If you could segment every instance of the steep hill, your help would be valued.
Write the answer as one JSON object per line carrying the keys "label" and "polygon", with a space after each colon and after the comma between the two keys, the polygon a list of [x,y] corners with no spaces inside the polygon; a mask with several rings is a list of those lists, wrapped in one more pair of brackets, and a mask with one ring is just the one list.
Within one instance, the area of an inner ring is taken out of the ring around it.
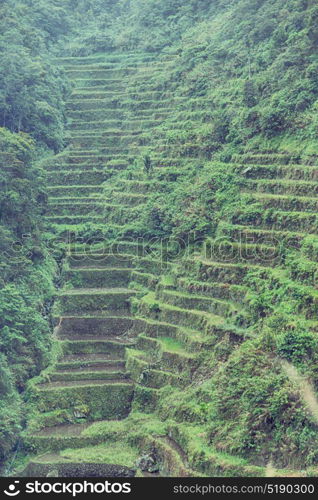
{"label": "steep hill", "polygon": [[56,67],[62,69],[73,89],[67,104],[67,148],[41,163],[46,172],[48,201],[45,217],[46,234],[62,269],[52,314],[55,327],[50,362],[40,376],[30,381],[25,395],[28,411],[20,468],[27,475],[63,475],[262,476],[317,475],[317,417],[315,407],[317,379],[317,213],[318,171],[316,150],[317,62],[317,7],[313,1],[294,0],[286,4],[278,0],[202,1],[161,0],[64,2],[56,0],[54,6],[65,10],[71,33],[60,34],[54,45]]}
{"label": "steep hill", "polygon": [[[28,387],[33,410],[25,442],[27,448],[39,454],[31,460],[25,474],[82,474],[92,470],[101,474],[130,475],[154,471],[167,475],[265,475],[267,463],[273,464],[278,475],[315,473],[316,456],[315,449],[316,420],[307,405],[298,380],[291,378],[280,360],[287,359],[314,380],[317,296],[310,271],[305,280],[296,265],[316,266],[312,255],[316,228],[316,169],[311,160],[280,153],[235,155],[228,163],[205,161],[201,149],[174,151],[166,141],[160,141],[162,129],[176,131],[171,115],[190,107],[192,102],[158,85],[158,76],[174,64],[174,58],[138,52],[59,59],[75,86],[69,108],[70,148],[47,163],[50,196],[47,221],[58,236],[68,242],[63,285],[55,305],[56,362]],[[193,238],[189,241],[169,235],[160,225],[160,205],[164,211],[176,191],[188,192],[191,175],[195,182],[190,207],[195,216],[195,225],[181,234]],[[215,211],[212,218],[199,211],[197,192],[201,192],[203,207]],[[137,460],[151,454],[150,465]],[[205,221],[202,232],[196,227]]]}

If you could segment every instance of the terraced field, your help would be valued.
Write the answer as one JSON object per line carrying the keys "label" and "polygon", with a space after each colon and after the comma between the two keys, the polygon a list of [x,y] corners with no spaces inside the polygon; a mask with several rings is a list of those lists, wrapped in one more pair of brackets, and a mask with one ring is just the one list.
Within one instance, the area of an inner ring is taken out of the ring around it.
{"label": "terraced field", "polygon": [[[255,274],[267,283],[282,283],[291,300],[296,294],[304,298],[295,314],[303,319],[309,331],[317,332],[318,293],[316,288],[317,264],[313,244],[303,247],[304,239],[317,236],[317,167],[285,155],[243,155],[231,159],[242,180],[242,195],[251,207],[249,212],[236,210],[230,222],[221,220],[216,238],[207,239],[200,252],[193,252],[178,260],[164,258],[159,242],[137,241],[130,237],[127,227],[134,224],[150,194],[163,188],[172,175],[178,175],[173,168],[202,153],[195,144],[189,152],[189,143],[177,156],[164,140],[159,125],[168,119],[172,110],[179,109],[180,117],[186,104],[184,98],[164,89],[158,90],[156,75],[170,60],[155,61],[152,55],[136,53],[60,60],[75,85],[68,107],[70,144],[66,151],[53,158],[48,165],[49,199],[48,224],[65,242],[70,234],[82,234],[83,227],[106,226],[109,233],[118,236],[115,243],[113,239],[87,245],[79,238],[68,249],[63,272],[63,284],[54,308],[56,347],[56,361],[31,388],[34,406],[40,414],[30,419],[25,439],[26,446],[33,454],[24,474],[92,475],[245,476],[266,476],[266,462],[249,460],[216,448],[191,407],[181,408],[177,416],[165,418],[165,398],[171,389],[177,396],[192,384],[199,387],[211,355],[217,365],[227,359],[245,340],[255,337],[252,324],[248,276]],[[153,148],[154,177],[149,178],[141,168],[130,168],[148,144]],[[307,264],[305,271],[296,261],[291,268],[285,265],[290,251],[296,256],[302,251]],[[293,461],[291,465],[279,462],[276,475],[295,474]],[[116,174],[125,170],[130,173],[125,178]]]}
{"label": "terraced field", "polygon": [[[30,422],[26,440],[31,450],[41,453],[30,461],[25,473],[31,475],[52,473],[64,475],[134,475],[139,454],[137,445],[124,439],[120,441],[120,453],[116,441],[118,432],[110,432],[99,452],[100,456],[96,463],[95,445],[100,445],[100,438],[81,438],[82,433],[95,421],[109,421],[110,428],[127,417],[131,410],[137,373],[133,378],[127,359],[137,346],[138,331],[130,311],[130,300],[137,294],[129,285],[136,268],[136,254],[139,250],[136,243],[122,240],[111,246],[78,243],[76,235],[85,225],[104,225],[107,220],[108,229],[119,232],[122,225],[135,218],[134,208],[142,206],[147,194],[118,188],[108,200],[103,195],[103,183],[108,180],[118,171],[128,167],[145,143],[142,134],[161,122],[172,109],[165,107],[168,100],[163,92],[153,91],[148,76],[150,63],[152,79],[161,63],[152,64],[153,57],[146,54],[128,54],[99,59],[81,58],[59,60],[74,83],[74,89],[68,108],[70,144],[66,151],[54,158],[48,164],[49,208],[46,218],[51,230],[66,243],[72,234],[77,244],[69,250],[64,266],[64,285],[60,292],[54,308],[57,361],[32,388],[32,397],[36,410],[41,415]],[[75,459],[76,451],[83,443],[90,446],[93,463],[88,462],[88,449]],[[141,448],[151,449],[152,437],[147,444],[146,435],[139,437]],[[159,375],[156,385],[166,383],[166,372],[153,371]],[[106,457],[109,440],[119,453],[112,452]],[[170,449],[167,441],[157,446],[168,447],[169,453],[176,455],[177,451]],[[136,95],[132,82],[138,87],[143,86]],[[127,427],[126,422],[120,431],[125,435]],[[73,449],[70,455],[64,450]]]}

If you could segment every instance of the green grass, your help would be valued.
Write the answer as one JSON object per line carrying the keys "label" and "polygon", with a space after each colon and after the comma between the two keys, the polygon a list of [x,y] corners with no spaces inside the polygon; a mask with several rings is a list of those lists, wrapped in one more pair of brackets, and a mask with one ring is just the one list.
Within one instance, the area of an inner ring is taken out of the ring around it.
{"label": "green grass", "polygon": [[172,338],[168,337],[161,337],[157,340],[159,340],[162,346],[163,350],[176,353],[182,353],[185,351],[184,346],[182,343]]}
{"label": "green grass", "polygon": [[67,449],[60,452],[61,459],[73,462],[84,462],[103,463],[116,465],[120,465],[128,467],[134,467],[139,456],[140,455],[138,449],[124,444],[123,442],[111,442],[106,444],[78,449]]}
{"label": "green grass", "polygon": [[161,421],[154,415],[145,414],[136,412],[132,412],[127,419],[120,421],[113,421],[96,422],[91,425],[80,434],[83,436],[89,437],[100,436],[105,436],[106,439],[111,439],[111,436],[116,436],[116,439],[129,439],[129,434],[140,433],[144,435],[150,434],[153,435],[165,435],[166,431],[167,423]]}
{"label": "green grass", "polygon": [[160,283],[163,287],[167,287],[174,286],[175,282],[174,277],[170,275],[163,275],[161,278]]}

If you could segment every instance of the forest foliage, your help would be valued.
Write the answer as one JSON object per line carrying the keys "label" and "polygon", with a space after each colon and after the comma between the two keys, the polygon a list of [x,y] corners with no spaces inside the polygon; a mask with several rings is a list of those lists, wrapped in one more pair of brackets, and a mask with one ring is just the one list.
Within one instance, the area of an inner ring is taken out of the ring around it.
{"label": "forest foliage", "polygon": [[[91,0],[86,2],[78,2],[73,21],[75,37],[69,47],[70,54],[83,55],[105,50],[135,50],[161,51],[177,55],[173,71],[162,76],[161,84],[170,85],[180,81],[180,91],[190,97],[205,97],[211,101],[210,134],[205,138],[214,151],[227,144],[235,148],[250,143],[252,147],[283,143],[285,134],[286,147],[310,148],[317,134],[318,61],[317,56],[318,30],[317,20],[318,12],[316,3],[310,0],[292,0],[288,2],[260,0],[192,0],[185,2],[178,0],[137,0],[97,1]],[[86,28],[78,27],[79,20],[84,13],[87,20]]]}
{"label": "forest foliage", "polygon": [[[206,117],[200,127],[194,127],[191,121],[184,120],[179,130],[174,131],[172,122],[160,131],[178,154],[180,145],[192,143],[200,144],[205,158],[230,162],[233,153],[251,149],[312,153],[317,151],[318,63],[318,6],[311,0],[190,0],[14,0],[2,0],[0,9],[0,225],[2,254],[0,274],[0,461],[11,451],[23,422],[23,403],[21,395],[27,379],[37,374],[47,364],[50,347],[49,309],[54,293],[53,281],[57,266],[49,254],[42,228],[42,218],[46,202],[45,175],[37,160],[47,154],[60,151],[65,144],[64,122],[65,118],[64,103],[71,88],[63,72],[52,60],[56,54],[77,56],[114,51],[142,50],[170,55],[175,63],[170,70],[160,75],[159,85],[191,100],[203,98],[209,103],[209,109],[205,109]],[[217,227],[216,212],[226,213],[237,202],[238,188],[235,173],[230,167],[225,171],[223,163],[214,164],[194,162],[178,182],[167,182],[165,191],[152,196],[133,231],[137,235],[146,228],[148,236],[183,237],[193,230],[201,236],[214,234]],[[298,342],[287,332],[283,332],[279,341],[278,351],[297,364],[292,346]],[[301,350],[308,339],[302,334]],[[255,290],[264,297],[267,290]],[[308,252],[316,251],[308,244]]]}
{"label": "forest foliage", "polygon": [[21,395],[28,379],[38,374],[48,364],[51,341],[51,331],[49,317],[49,307],[55,292],[53,282],[56,266],[48,251],[44,237],[42,217],[45,209],[46,199],[45,173],[38,163],[41,155],[59,151],[64,145],[64,101],[68,91],[68,85],[62,73],[51,61],[50,48],[61,32],[66,30],[65,20],[60,11],[56,10],[47,2],[29,2],[5,0],[0,5],[0,229],[1,238],[0,299],[0,462],[16,442],[25,414]]}

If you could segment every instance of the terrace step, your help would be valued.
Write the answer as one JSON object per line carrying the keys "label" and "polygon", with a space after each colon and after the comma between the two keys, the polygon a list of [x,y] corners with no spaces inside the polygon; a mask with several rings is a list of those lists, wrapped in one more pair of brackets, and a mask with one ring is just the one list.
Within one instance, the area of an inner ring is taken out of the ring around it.
{"label": "terrace step", "polygon": [[87,368],[83,369],[63,370],[55,371],[50,374],[50,378],[51,382],[69,382],[87,380],[105,380],[109,381],[114,380],[129,379],[129,374],[124,370],[117,370],[112,367],[100,365],[101,366]]}
{"label": "terrace step", "polygon": [[274,267],[280,265],[282,258],[281,250],[274,246],[255,244],[232,242],[225,239],[217,240],[213,240],[207,239],[204,245],[202,258],[207,260],[223,262],[231,264],[238,263],[245,265],[259,265],[265,267]]}
{"label": "terrace step", "polygon": [[310,233],[316,233],[318,228],[318,217],[316,214],[309,212],[299,212],[295,211],[291,212],[271,210],[270,213],[263,213],[257,212],[252,216],[249,214],[246,215],[242,214],[236,215],[232,218],[234,223],[263,227],[264,229],[269,228],[280,231],[300,231]]}
{"label": "terrace step", "polygon": [[[69,448],[56,453],[49,452],[33,458],[29,463],[23,474],[27,477],[49,477],[53,475],[57,477],[98,477],[102,478],[109,477],[128,478],[136,476],[136,468],[134,464],[138,457],[138,451],[124,443],[119,444],[115,442],[110,446],[97,444],[80,450]],[[123,453],[126,458],[125,464],[119,453]],[[83,460],[82,456],[86,456],[87,460]]]}
{"label": "terrace step", "polygon": [[97,288],[77,288],[75,289],[61,291],[59,295],[59,305],[63,314],[78,310],[83,311],[109,310],[124,309],[129,309],[129,300],[136,292],[132,290],[123,288],[108,288],[103,289]]}
{"label": "terrace step", "polygon": [[[90,64],[66,64],[65,67],[68,71],[77,70],[84,68],[90,70],[90,69],[94,70],[100,68],[105,68],[124,69],[133,69],[137,68],[139,72],[143,71],[147,71],[149,68],[149,62],[155,60],[148,53],[148,57],[144,59],[130,58],[115,59],[115,58],[112,59],[108,58],[103,60],[99,59]],[[153,65],[152,69],[155,70],[165,67],[166,62],[158,61]]]}
{"label": "terrace step", "polygon": [[194,477],[198,476],[198,473],[190,468],[188,461],[186,452],[181,447],[172,437],[167,436],[163,437],[155,438],[153,442],[153,447],[156,453],[161,460],[162,465],[161,470],[161,474],[165,477]]}
{"label": "terrace step", "polygon": [[116,100],[123,97],[123,93],[119,90],[100,90],[95,88],[97,87],[90,88],[87,90],[79,89],[78,87],[73,90],[73,92],[71,98],[78,99],[94,98],[95,99],[103,99]]}
{"label": "terrace step", "polygon": [[310,181],[305,181],[270,179],[272,180],[264,179],[266,180],[261,180],[245,181],[249,192],[254,192],[276,194],[298,196],[307,196],[312,197],[318,194],[318,183]]}
{"label": "terrace step", "polygon": [[[127,112],[124,108],[112,107],[110,108],[105,106],[101,106],[98,110],[93,106],[91,110],[89,106],[85,105],[85,109],[72,109],[73,107],[71,103],[69,103],[68,118],[69,116],[68,124],[68,128],[77,129],[76,124],[81,125],[86,129],[89,125],[89,123],[103,123],[103,131],[110,130],[108,131],[112,132],[116,130],[116,128],[109,128],[109,120],[121,120],[128,119]],[[124,129],[118,126],[117,130],[122,130],[124,133]]]}
{"label": "terrace step", "polygon": [[[75,89],[80,89],[87,90],[92,88],[96,88],[102,90],[106,90],[121,89],[123,93],[130,91],[135,91],[136,87],[133,82],[131,82],[125,78],[96,78],[92,79],[86,77],[82,78],[78,78],[74,81]],[[149,82],[143,85],[138,84],[138,88],[141,92],[154,90],[154,91],[158,90],[158,86],[154,83]]]}
{"label": "terrace step", "polygon": [[[83,221],[78,220],[76,223],[49,223],[50,231],[51,231],[60,238],[66,245],[71,246],[75,246],[76,242],[76,237],[82,233],[83,229]],[[116,233],[122,229],[122,225],[116,224],[107,224],[107,230],[112,234]],[[96,227],[96,231],[100,231],[102,225],[98,222],[90,221],[85,223],[92,227]],[[95,244],[89,240],[87,243],[81,245],[82,249],[84,247],[88,248]],[[75,238],[73,243],[72,238]]]}
{"label": "terrace step", "polygon": [[83,150],[73,151],[69,150],[68,152],[59,155],[54,158],[54,163],[59,162],[59,163],[72,164],[72,163],[77,164],[77,163],[84,164],[101,163],[105,161],[105,157],[98,154],[97,150],[95,155],[93,151],[89,151]]}
{"label": "terrace step", "polygon": [[61,367],[62,368],[67,367],[70,369],[88,365],[93,364],[104,364],[108,366],[124,366],[124,362],[122,356],[106,353],[87,353],[83,354],[72,354],[64,355],[61,359],[56,365],[57,368]]}
{"label": "terrace step", "polygon": [[109,79],[113,79],[122,78],[126,76],[136,74],[136,68],[132,67],[128,68],[106,69],[100,69],[97,67],[91,67],[87,70],[79,68],[74,69],[66,70],[66,74],[70,79],[75,81],[78,79],[88,78],[101,80],[102,78]]}
{"label": "terrace step", "polygon": [[78,424],[62,424],[54,426],[44,428],[38,431],[37,431],[32,435],[50,437],[58,436],[73,437],[78,436],[92,424],[89,423],[82,423]]}
{"label": "terrace step", "polygon": [[69,412],[77,411],[79,403],[83,409],[84,407],[90,421],[95,421],[101,419],[107,420],[122,419],[127,417],[131,410],[134,388],[132,381],[128,379],[115,379],[109,380],[98,379],[94,380],[63,381],[53,382],[49,382],[38,385],[34,388],[34,398],[37,408],[40,413],[48,412],[61,409],[65,409]]}
{"label": "terrace step", "polygon": [[208,347],[211,343],[211,338],[200,331],[185,327],[181,327],[174,324],[154,320],[147,318],[137,317],[134,326],[134,332],[147,335],[149,337],[158,338],[165,337],[177,340],[183,345],[185,350],[191,353],[199,351],[204,347]]}
{"label": "terrace step", "polygon": [[96,269],[115,268],[133,268],[133,258],[131,254],[119,253],[117,243],[112,243],[107,248],[103,248],[104,252],[98,253],[93,252],[79,253],[74,252],[70,254],[68,258],[71,268],[76,269],[74,268],[87,269],[92,268]]}
{"label": "terrace step", "polygon": [[95,334],[91,331],[71,332],[63,330],[58,330],[56,337],[62,341],[82,342],[102,342],[103,344],[108,343],[112,346],[117,344],[121,345],[123,344],[128,347],[134,343],[134,338],[128,335],[129,332],[121,334],[115,335],[114,332],[103,334],[99,333]]}
{"label": "terrace step", "polygon": [[[132,379],[135,383],[153,389],[159,389],[167,385],[179,387],[183,384],[179,376],[171,372],[156,367],[156,364],[143,351],[135,349],[130,349],[127,353],[127,368],[131,374]],[[187,383],[188,379],[184,382]]]}
{"label": "terrace step", "polygon": [[62,391],[64,388],[92,386],[102,386],[106,385],[107,386],[115,384],[118,385],[132,385],[132,380],[124,380],[120,379],[107,380],[103,379],[89,380],[91,379],[85,380],[64,381],[50,382],[37,385],[40,392],[45,391],[49,391],[53,390],[58,389]]}
{"label": "terrace step", "polygon": [[93,196],[83,197],[85,196],[77,196],[79,197],[70,196],[66,197],[60,196],[57,197],[51,196],[48,197],[48,205],[50,206],[63,205],[61,206],[75,203],[82,204],[93,204],[97,202],[97,203],[101,201],[101,193],[100,193]]}
{"label": "terrace step", "polygon": [[57,172],[61,171],[62,173],[66,171],[83,171],[98,170],[106,167],[107,163],[101,164],[97,161],[93,162],[86,161],[79,163],[69,163],[60,161],[56,161],[55,163],[48,164],[46,167],[48,173],[53,171],[55,175],[58,175]]}
{"label": "terrace step", "polygon": [[99,185],[106,181],[110,174],[103,168],[100,169],[87,169],[81,170],[79,169],[71,171],[67,170],[50,170],[48,173],[48,183],[50,187],[62,185],[61,184],[73,186],[76,185]]}
{"label": "terrace step", "polygon": [[125,130],[121,133],[114,133],[113,130],[105,131],[104,122],[101,122],[100,128],[96,130],[89,130],[81,129],[77,130],[71,129],[68,136],[72,139],[77,139],[81,138],[94,139],[102,141],[104,146],[112,146],[121,144],[126,145],[140,138],[142,131],[137,129],[138,130],[132,130],[128,134]]}
{"label": "terrace step", "polygon": [[317,286],[318,278],[318,263],[310,260],[303,256],[301,260],[296,260],[291,264],[291,268],[290,275],[292,280],[299,281],[307,285],[313,286]]}
{"label": "terrace step", "polygon": [[[250,271],[257,271],[263,269],[261,266],[246,265],[238,263],[228,263],[215,261],[206,259],[200,256],[197,256],[193,258],[189,258],[185,260],[185,269],[188,276],[194,275],[194,277],[207,282],[215,282],[231,284],[236,284],[238,285],[242,283],[246,275]],[[198,267],[197,271],[193,272],[197,265]]]}
{"label": "terrace step", "polygon": [[60,414],[62,415],[62,423],[57,424],[51,420],[51,412],[42,412],[42,418],[44,418],[44,426],[38,431],[29,430],[26,439],[27,448],[32,447],[30,448],[40,454],[50,451],[55,452],[69,448],[82,448],[85,446],[92,446],[100,443],[100,439],[95,437],[86,436],[85,432],[92,424],[88,422],[82,423],[75,423],[70,424],[69,422],[73,422],[75,416],[77,412],[72,413],[72,410],[66,409],[61,409]]}
{"label": "terrace step", "polygon": [[253,164],[253,165],[247,167],[244,165],[242,173],[246,178],[251,179],[273,179],[277,178],[280,179],[293,180],[316,181],[318,180],[318,167],[299,165],[295,166],[295,165],[282,166],[274,165],[257,165]]}
{"label": "terrace step", "polygon": [[[109,221],[116,222],[121,222],[123,219],[128,220],[134,216],[135,211],[127,205],[120,204],[120,205],[93,200],[92,202],[85,202],[61,203],[54,204],[53,202],[49,203],[47,212],[51,214],[46,218],[51,219],[64,216],[71,217],[70,212],[74,218],[81,216],[85,217],[97,216],[103,214],[105,219],[106,214],[109,218]],[[77,218],[74,223],[77,224]]]}
{"label": "terrace step", "polygon": [[89,56],[76,56],[62,57],[58,57],[54,60],[60,65],[65,65],[69,63],[78,65],[102,62],[109,62],[116,61],[125,63],[129,60],[145,61],[149,62],[154,60],[154,56],[146,52],[137,52],[129,52],[113,54],[114,53],[106,54],[107,53],[93,55]]}
{"label": "terrace step", "polygon": [[[131,156],[122,154],[118,155],[105,155],[101,157],[93,157],[92,159],[89,157],[82,157],[78,156],[72,157],[63,157],[63,161],[58,162],[51,166],[49,166],[49,170],[63,170],[67,170],[69,169],[73,171],[76,170],[96,170],[104,168],[113,166],[118,163],[128,165],[131,160]],[[68,163],[68,158],[72,160],[76,159],[77,163]]]}
{"label": "terrace step", "polygon": [[257,193],[253,193],[252,197],[258,202],[263,204],[265,209],[276,209],[292,211],[309,211],[318,212],[318,201],[317,197],[293,196],[281,195],[277,195]]}
{"label": "terrace step", "polygon": [[108,359],[109,355],[104,355],[104,360],[102,355],[95,354],[93,355],[84,355],[75,361],[72,356],[66,356],[60,360],[60,362],[56,364],[56,370],[64,373],[67,372],[78,372],[91,371],[95,370],[99,372],[107,371],[116,372],[125,372],[125,362],[120,360],[112,359]]}
{"label": "terrace step", "polygon": [[106,159],[103,165],[96,162],[94,163],[90,163],[86,162],[74,164],[73,163],[67,164],[69,163],[56,163],[48,166],[47,169],[48,172],[52,171],[62,171],[62,172],[67,170],[71,172],[74,171],[82,171],[87,172],[100,170],[101,165],[105,172],[109,175],[115,173],[120,170],[121,170],[128,166],[128,162],[124,159],[115,161],[116,160],[110,160]]}
{"label": "terrace step", "polygon": [[92,70],[93,71],[97,70],[110,69],[115,69],[115,70],[119,69],[134,68],[137,66],[137,62],[130,58],[125,61],[124,65],[121,60],[106,60],[102,61],[100,60],[93,63],[71,64],[64,64],[63,67],[65,71],[73,71],[79,70],[88,71]]}
{"label": "terrace step", "polygon": [[[184,308],[163,302],[158,301],[154,294],[150,293],[141,299],[140,304],[140,310],[142,314],[150,318],[162,321],[163,322],[172,322],[179,326],[194,329],[199,329],[206,328],[210,329],[214,332],[221,332],[226,331],[224,328],[224,318],[218,315],[209,312],[186,308]],[[226,327],[228,333],[235,330],[231,327]]]}
{"label": "terrace step", "polygon": [[135,145],[133,142],[130,148],[130,144],[126,144],[125,147],[120,147],[120,145],[114,146],[108,145],[106,140],[104,136],[92,136],[86,135],[72,136],[71,134],[70,143],[70,147],[74,149],[79,147],[96,148],[100,148],[101,152],[110,156],[114,154],[130,154],[130,149],[135,149],[139,146],[139,144]]}
{"label": "terrace step", "polygon": [[105,269],[95,268],[82,268],[78,267],[71,270],[66,273],[66,280],[70,282],[75,288],[79,288],[85,285],[93,288],[102,287],[106,285],[109,287],[123,287],[128,286],[131,276],[131,270],[128,268],[109,268]]}
{"label": "terrace step", "polygon": [[[128,86],[124,91],[122,87],[114,85],[111,90],[106,90],[100,82],[108,83],[110,80],[104,80],[100,79],[98,85],[88,86],[84,87],[80,87],[76,86],[72,94],[72,97],[84,96],[93,93],[100,91],[102,96],[111,97],[120,97],[123,99],[129,100],[130,99],[135,101],[147,99],[150,100],[160,100],[169,98],[173,99],[176,98],[172,91],[162,90],[148,90],[138,88],[137,91]],[[170,108],[166,108],[167,110]]]}
{"label": "terrace step", "polygon": [[108,354],[112,360],[113,358],[124,359],[125,350],[134,346],[134,341],[123,340],[121,342],[120,339],[116,338],[112,340],[102,340],[96,337],[91,341],[89,336],[85,337],[79,337],[72,339],[70,335],[69,339],[60,338],[61,345],[64,356],[73,355],[100,354]]}
{"label": "terrace step", "polygon": [[197,293],[201,295],[209,297],[218,299],[225,300],[237,303],[241,303],[244,301],[244,297],[247,291],[246,287],[238,284],[231,284],[227,282],[218,281],[214,282],[208,282],[204,281],[192,280],[188,278],[178,278],[177,283],[177,287],[179,291],[184,292]]}
{"label": "terrace step", "polygon": [[191,310],[195,310],[204,311],[215,314],[221,316],[227,317],[235,314],[238,312],[238,308],[231,303],[225,300],[220,300],[204,296],[196,295],[189,293],[168,290],[164,290],[159,292],[159,297],[166,303],[175,306],[184,308],[188,308]]}
{"label": "terrace step", "polygon": [[[89,111],[102,111],[102,110],[106,113],[111,112],[111,116],[115,116],[113,119],[109,118],[109,128],[120,128],[123,122],[119,121],[120,117],[120,113],[125,110],[123,108],[119,108],[117,102],[111,102],[110,100],[106,100],[96,99],[91,98],[89,99],[73,99],[66,102],[66,108],[68,113],[74,111],[82,111],[80,112]],[[117,111],[119,114],[119,116],[117,116]],[[118,117],[116,121],[116,116]]]}
{"label": "terrace step", "polygon": [[[136,346],[141,350],[161,357],[164,352],[174,354],[180,357],[184,360],[193,360],[195,356],[194,354],[188,352],[185,348],[184,344],[180,341],[174,338],[157,335],[158,336],[148,336],[147,334],[141,333],[138,337]],[[173,370],[173,367],[170,368]]]}
{"label": "terrace step", "polygon": [[55,201],[49,200],[47,211],[51,214],[49,218],[55,217],[70,216],[76,216],[83,215],[87,216],[94,215],[98,215],[102,213],[104,208],[104,203],[96,199],[92,199],[89,201],[80,201],[79,202],[77,198],[76,201],[72,200],[68,201],[62,201],[60,200],[57,204]]}
{"label": "terrace step", "polygon": [[281,153],[274,153],[264,154],[266,153],[258,154],[248,153],[241,155],[233,155],[232,159],[238,163],[247,164],[261,164],[265,165],[270,164],[275,164],[286,165],[292,163],[299,163],[299,157],[293,155]]}
{"label": "terrace step", "polygon": [[293,248],[300,248],[302,241],[306,237],[306,233],[290,231],[283,231],[271,229],[258,229],[250,226],[238,225],[229,225],[223,229],[223,233],[231,238],[235,241],[239,241],[243,244],[248,243],[252,243],[264,245],[269,245],[277,247],[283,246]]}
{"label": "terrace step", "polygon": [[139,335],[136,347],[145,353],[152,362],[155,368],[166,373],[174,373],[178,372],[182,373],[182,377],[177,378],[188,382],[192,375],[193,371],[197,368],[198,362],[196,355],[190,353],[185,350],[185,346],[178,340],[167,337],[148,337],[143,334]]}
{"label": "terrace step", "polygon": [[104,220],[104,217],[100,215],[92,215],[89,214],[85,215],[75,215],[73,216],[69,215],[57,216],[59,215],[51,216],[45,216],[45,219],[48,223],[57,225],[74,226],[79,225],[85,223],[97,223],[102,224]]}
{"label": "terrace step", "polygon": [[131,274],[132,283],[137,283],[141,286],[149,290],[155,290],[159,280],[159,278],[152,274],[148,273],[144,273],[137,271],[133,271],[132,276]]}
{"label": "terrace step", "polygon": [[123,79],[119,78],[115,79],[108,79],[110,78],[102,79],[104,78],[98,79],[82,78],[78,78],[75,83],[75,89],[83,89],[83,90],[92,88],[96,87],[103,90],[111,90],[115,88],[118,89],[122,89],[122,91],[125,91],[125,87],[124,84]]}
{"label": "terrace step", "polygon": [[93,185],[62,185],[48,186],[48,191],[49,197],[64,197],[64,198],[68,195],[75,197],[75,195],[79,197],[84,196],[97,195],[101,195],[103,191],[103,187],[101,185],[97,185],[91,184]]}
{"label": "terrace step", "polygon": [[124,193],[120,191],[114,190],[112,192],[115,197],[117,202],[128,206],[136,206],[145,204],[148,198],[147,195],[138,193]]}

